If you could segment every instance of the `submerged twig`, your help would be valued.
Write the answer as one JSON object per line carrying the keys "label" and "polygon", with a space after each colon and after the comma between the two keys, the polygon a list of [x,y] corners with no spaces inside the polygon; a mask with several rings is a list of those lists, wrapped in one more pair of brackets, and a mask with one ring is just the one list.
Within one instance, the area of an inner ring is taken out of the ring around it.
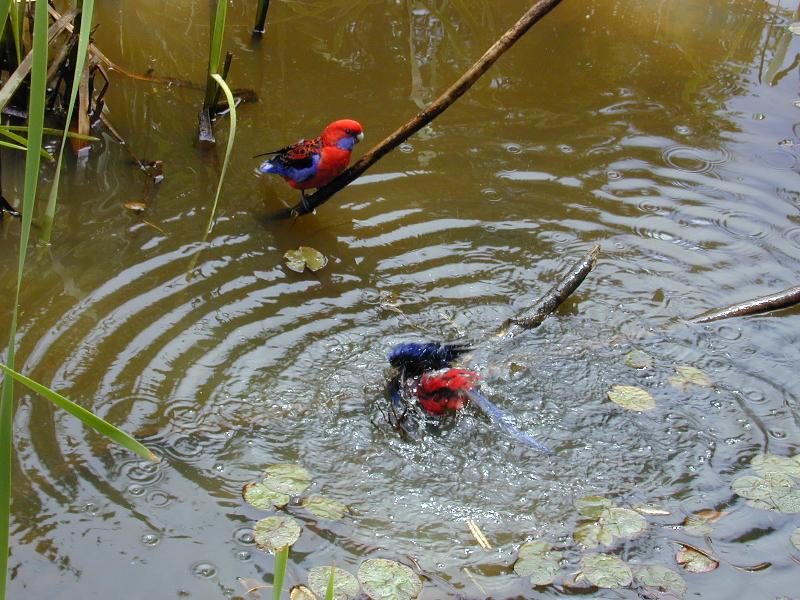
{"label": "submerged twig", "polygon": [[498,335],[507,338],[512,337],[521,330],[531,329],[537,327],[569,297],[578,287],[589,273],[596,265],[601,245],[595,245],[591,250],[572,266],[568,272],[551,288],[534,303],[522,316],[509,320]]}
{"label": "submerged twig", "polygon": [[266,30],[266,22],[270,1],[268,0],[259,0],[256,21],[253,32],[254,35],[260,36],[264,34]]}
{"label": "submerged twig", "polygon": [[309,196],[302,202],[289,209],[279,211],[270,217],[276,219],[287,218],[306,214],[311,212],[356,179],[382,157],[429,123],[457,100],[517,41],[536,23],[559,4],[562,0],[538,0],[520,19],[487,50],[482,57],[439,97],[413,118],[367,152],[362,158],[332,181]]}
{"label": "submerged twig", "polygon": [[800,303],[800,285],[785,290],[725,307],[708,311],[692,318],[691,321],[698,323],[706,323],[729,318],[756,314],[785,308]]}

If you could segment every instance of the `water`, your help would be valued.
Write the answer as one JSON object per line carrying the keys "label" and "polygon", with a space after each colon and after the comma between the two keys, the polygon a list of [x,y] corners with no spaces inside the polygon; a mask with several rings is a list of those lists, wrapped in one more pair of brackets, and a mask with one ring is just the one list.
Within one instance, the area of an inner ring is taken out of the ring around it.
{"label": "water", "polygon": [[[797,400],[798,310],[696,326],[682,320],[711,308],[796,285],[800,250],[796,56],[800,44],[785,28],[794,18],[783,4],[739,1],[568,0],[538,25],[452,108],[313,215],[291,223],[265,223],[263,215],[299,198],[280,181],[255,177],[252,155],[319,132],[332,119],[352,116],[365,124],[367,147],[392,131],[456,78],[522,12],[518,2],[273,2],[266,39],[252,43],[253,7],[231,6],[226,46],[235,52],[232,85],[255,88],[262,101],[240,108],[240,129],[216,227],[206,248],[200,243],[217,180],[216,167],[193,148],[200,92],[111,76],[110,118],[139,157],[164,160],[166,176],[142,218],[126,213],[123,203],[143,198],[143,182],[122,149],[105,135],[81,173],[71,160],[52,248],[32,253],[23,292],[18,364],[24,372],[135,434],[165,459],[159,466],[143,463],[23,391],[16,416],[11,598],[210,597],[242,595],[237,577],[271,582],[273,558],[254,547],[251,525],[265,514],[243,504],[239,490],[271,462],[299,462],[313,474],[313,489],[351,505],[354,514],[340,523],[307,523],[291,557],[289,582],[301,582],[310,567],[331,563],[355,572],[363,557],[413,558],[431,575],[425,597],[531,597],[530,584],[509,572],[519,542],[537,535],[568,547],[566,573],[577,570],[574,498],[602,494],[625,506],[652,501],[670,509],[643,536],[609,550],[633,563],[674,565],[675,539],[705,545],[671,526],[693,511],[713,507],[732,513],[714,526],[713,548],[723,565],[711,575],[684,574],[692,594],[710,598],[769,598],[795,594],[798,551],[788,542],[797,518],[748,508],[729,488],[757,452],[796,454],[800,443]],[[506,344],[480,346],[470,364],[481,372],[489,395],[556,452],[551,458],[515,447],[472,414],[456,428],[414,444],[401,440],[381,419],[384,359],[392,344],[411,339],[488,340],[505,319],[523,309],[595,242],[603,246],[599,265],[571,300],[541,327]],[[98,6],[96,44],[126,68],[201,81],[208,30],[207,2],[176,6],[153,1]],[[604,396],[613,384],[640,385],[655,395],[657,408],[643,415],[617,409]],[[282,253],[301,244],[316,247],[331,259],[324,272],[296,275],[283,268]],[[7,300],[11,298],[19,224],[5,222],[1,231],[9,250],[0,261]],[[677,389],[666,381],[682,363],[702,368],[715,387]],[[633,372],[622,359],[634,347],[654,356],[653,369]],[[22,181],[5,156],[4,192],[18,199]],[[466,527],[469,518],[479,525],[496,549],[481,551]],[[535,592],[538,598],[572,593],[558,585]],[[755,574],[733,567],[772,563]],[[184,276],[196,256],[199,276]],[[629,590],[595,597],[637,597]]]}

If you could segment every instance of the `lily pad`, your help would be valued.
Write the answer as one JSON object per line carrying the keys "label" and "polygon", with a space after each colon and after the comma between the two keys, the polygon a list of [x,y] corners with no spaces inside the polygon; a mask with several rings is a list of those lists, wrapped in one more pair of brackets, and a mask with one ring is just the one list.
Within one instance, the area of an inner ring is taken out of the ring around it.
{"label": "lily pad", "polygon": [[574,504],[580,514],[585,516],[594,518],[599,517],[604,510],[613,506],[613,502],[609,499],[598,495],[590,495],[575,500]]}
{"label": "lily pad", "polygon": [[711,509],[704,509],[686,517],[683,522],[684,532],[689,535],[698,536],[704,536],[709,534],[713,531],[711,524],[722,518],[726,513]]}
{"label": "lily pad", "polygon": [[[338,568],[334,568],[334,582],[333,586],[334,592],[333,596],[334,600],[347,600],[356,596],[359,591],[359,583],[355,576],[343,569]],[[328,566],[312,568],[308,576],[308,584],[313,593],[321,597],[325,597],[332,567]]]}
{"label": "lily pad", "polygon": [[302,501],[302,506],[318,517],[331,520],[336,520],[341,519],[348,508],[346,505],[336,500],[320,495],[312,495]]}
{"label": "lily pad", "polygon": [[764,476],[770,473],[776,473],[800,479],[800,457],[787,457],[771,454],[760,454],[753,457],[750,464],[758,473]]}
{"label": "lily pad", "polygon": [[627,366],[637,369],[643,369],[650,368],[653,363],[653,358],[648,354],[640,350],[632,350],[625,355],[624,361]]}
{"label": "lily pad", "polygon": [[313,272],[320,270],[327,264],[327,258],[320,252],[313,248],[305,246],[301,246],[296,250],[289,250],[284,254],[285,264],[291,270],[300,273],[304,271],[306,267]]}
{"label": "lily pad", "polygon": [[681,389],[685,389],[691,385],[695,385],[701,387],[712,387],[712,382],[708,376],[701,370],[695,367],[688,365],[681,365],[676,367],[676,375],[668,378],[668,382],[674,387]]}
{"label": "lily pad", "polygon": [[275,491],[269,488],[262,483],[253,482],[246,484],[243,488],[243,499],[256,508],[264,510],[269,510],[273,507],[281,507],[286,505],[290,499],[288,495]]}
{"label": "lily pad", "polygon": [[616,588],[628,586],[632,581],[632,572],[628,565],[623,561],[617,557],[606,554],[591,554],[583,557],[581,561],[581,569],[582,575],[594,585],[601,588]]}
{"label": "lily pad", "polygon": [[256,522],[254,530],[255,543],[260,549],[275,552],[287,546],[290,546],[296,542],[300,535],[301,531],[299,524],[293,518],[285,516],[270,516]]}
{"label": "lily pad", "polygon": [[655,400],[649,392],[638,387],[623,385],[614,385],[607,393],[608,398],[620,406],[629,410],[644,411],[649,410],[655,407]]}
{"label": "lily pad", "polygon": [[762,478],[751,476],[742,477],[733,481],[732,488],[735,493],[747,499],[747,504],[756,508],[779,511],[785,513],[795,513],[800,512],[800,491],[794,488],[794,483],[792,479],[782,473],[768,473]]}
{"label": "lily pad", "polygon": [[290,464],[274,464],[266,467],[264,475],[264,479],[262,483],[267,487],[277,492],[290,495],[298,495],[307,489],[311,482],[311,478],[307,470],[298,465]]}
{"label": "lily pad", "polygon": [[693,573],[706,573],[714,570],[719,566],[719,562],[710,555],[696,548],[681,544],[680,548],[676,554],[676,561],[686,570]]}
{"label": "lily pad", "polygon": [[799,550],[800,550],[800,527],[797,527],[791,535],[790,539],[793,545]]}
{"label": "lily pad", "polygon": [[419,578],[409,567],[391,560],[383,559],[366,559],[360,566],[358,572],[358,579],[365,592],[374,600],[409,600],[417,597],[422,589],[422,584]]}
{"label": "lily pad", "polygon": [[603,510],[596,521],[585,523],[577,527],[574,534],[576,541],[589,548],[602,544],[608,545],[613,543],[614,538],[628,538],[636,536],[645,530],[647,526],[646,520],[638,513],[630,509],[618,507],[611,507]]}
{"label": "lily pad", "polygon": [[687,591],[687,584],[679,573],[660,565],[643,565],[633,568],[633,574],[636,580],[644,586],[648,588],[653,588],[659,592],[664,593],[669,593],[678,597],[683,597]]}
{"label": "lily pad", "polygon": [[524,544],[520,547],[517,560],[514,565],[514,572],[523,577],[529,577],[533,586],[544,586],[552,583],[559,569],[559,562],[562,558],[562,553],[551,549],[550,544],[543,540],[536,540]]}

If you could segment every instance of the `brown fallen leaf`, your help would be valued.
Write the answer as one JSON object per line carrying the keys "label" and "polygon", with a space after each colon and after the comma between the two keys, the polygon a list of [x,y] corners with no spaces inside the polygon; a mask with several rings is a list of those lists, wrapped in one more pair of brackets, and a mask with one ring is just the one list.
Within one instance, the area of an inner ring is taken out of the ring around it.
{"label": "brown fallen leaf", "polygon": [[693,573],[705,573],[710,572],[719,567],[719,562],[706,552],[689,544],[681,543],[680,548],[676,554],[676,561],[686,570]]}
{"label": "brown fallen leaf", "polygon": [[144,212],[147,208],[147,204],[143,202],[139,201],[129,201],[124,204],[124,208],[125,208],[137,214]]}

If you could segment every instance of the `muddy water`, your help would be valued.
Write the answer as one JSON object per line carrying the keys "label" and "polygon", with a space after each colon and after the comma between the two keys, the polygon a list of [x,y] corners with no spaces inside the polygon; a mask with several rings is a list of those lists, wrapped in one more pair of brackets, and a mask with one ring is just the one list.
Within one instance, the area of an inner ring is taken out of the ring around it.
{"label": "muddy water", "polygon": [[[414,558],[431,577],[425,597],[532,597],[530,585],[509,571],[519,542],[541,536],[567,549],[563,580],[577,569],[574,498],[599,493],[624,506],[653,502],[670,510],[637,539],[609,549],[629,562],[674,565],[675,539],[708,548],[705,541],[672,527],[693,511],[713,507],[730,513],[713,527],[712,548],[723,564],[710,575],[685,575],[691,593],[710,598],[769,598],[795,594],[797,577],[790,537],[797,517],[749,508],[729,487],[757,452],[798,453],[798,310],[698,326],[683,321],[698,312],[797,284],[800,246],[796,63],[800,42],[786,30],[795,8],[758,1],[567,0],[502,59],[459,103],[317,212],[296,222],[266,223],[262,215],[298,199],[282,182],[256,177],[252,155],[317,132],[334,118],[353,117],[365,124],[367,146],[386,135],[457,77],[523,10],[517,1],[398,2],[273,2],[266,39],[251,41],[253,7],[232,6],[226,46],[236,53],[230,82],[257,90],[261,102],[239,108],[240,129],[216,227],[206,246],[200,242],[217,180],[217,167],[193,147],[200,91],[113,77],[108,115],[138,156],[164,161],[167,175],[142,218],[126,213],[122,203],[143,198],[143,183],[124,150],[105,134],[82,169],[70,162],[53,246],[31,256],[23,298],[18,357],[24,371],[135,434],[165,459],[150,466],[102,440],[44,402],[21,391],[15,423],[16,458],[10,598],[210,598],[242,594],[237,576],[270,583],[273,559],[253,547],[252,523],[266,514],[242,504],[239,490],[270,462],[300,462],[314,475],[313,489],[347,503],[354,512],[345,522],[317,524],[301,511],[306,527],[290,559],[290,583],[300,582],[309,568],[333,562],[354,572],[363,557]],[[384,356],[399,340],[466,339],[480,343],[468,364],[481,372],[488,395],[515,415],[518,424],[556,450],[550,458],[514,446],[473,413],[448,432],[413,443],[400,439],[382,420]],[[208,3],[106,2],[98,7],[96,43],[128,69],[201,81],[208,33]],[[576,295],[540,328],[504,344],[481,344],[596,242],[602,245],[600,264]],[[613,384],[639,385],[654,394],[657,408],[642,414],[616,408],[604,395]],[[283,268],[282,253],[303,243],[331,258],[324,272],[298,275]],[[3,298],[11,298],[18,225],[4,223]],[[678,389],[667,382],[676,364],[702,368],[715,386]],[[653,356],[653,368],[635,372],[622,359],[633,348]],[[474,519],[495,548],[481,551],[466,527]],[[4,163],[4,190],[21,190],[21,177]],[[570,594],[564,587],[537,590],[537,598]],[[596,597],[637,597],[627,589]],[[756,573],[733,567],[771,563]],[[193,257],[197,276],[185,277]]]}

